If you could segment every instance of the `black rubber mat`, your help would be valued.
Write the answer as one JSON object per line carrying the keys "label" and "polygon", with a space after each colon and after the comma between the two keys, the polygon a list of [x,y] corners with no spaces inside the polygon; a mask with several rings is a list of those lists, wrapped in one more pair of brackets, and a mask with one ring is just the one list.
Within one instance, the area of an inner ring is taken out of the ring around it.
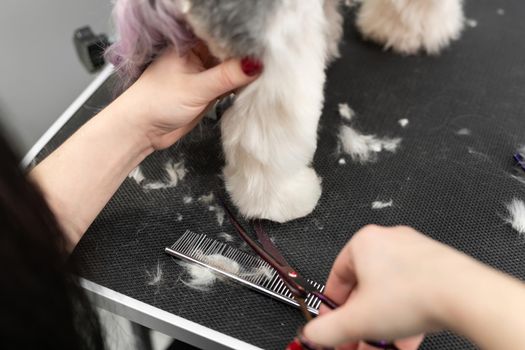
{"label": "black rubber mat", "polygon": [[[525,199],[525,186],[511,177],[513,169],[512,155],[520,143],[525,143],[525,24],[523,17],[525,3],[520,0],[472,0],[467,3],[467,16],[477,21],[477,27],[467,27],[461,39],[439,56],[400,57],[361,40],[353,25],[353,14],[349,11],[346,26],[346,41],[342,48],[343,57],[330,68],[325,108],[320,127],[319,148],[315,158],[315,168],[323,179],[323,196],[313,215],[284,225],[272,225],[269,230],[286,257],[305,275],[318,281],[324,281],[338,252],[355,231],[369,223],[388,225],[410,225],[497,268],[525,280],[525,240],[504,222],[505,204],[515,197]],[[176,188],[146,192],[131,179],[125,182],[89,230],[76,250],[74,255],[82,262],[83,276],[97,283],[167,311],[266,349],[283,349],[304,321],[299,311],[234,284],[218,283],[208,292],[192,290],[180,282],[186,278],[181,268],[162,251],[187,229],[215,236],[221,232],[235,233],[229,225],[219,226],[214,213],[196,200],[190,204],[183,204],[183,197],[190,196],[195,199],[212,191],[218,193],[223,184],[219,176],[222,160],[218,127],[209,119],[185,140],[169,150],[152,155],[143,164],[147,179],[158,179],[164,176],[162,168],[167,159],[184,160],[190,173]],[[339,165],[336,136],[341,122],[336,105],[345,101],[357,112],[357,128],[369,133],[402,138],[402,146],[396,154],[382,153],[376,163],[364,165],[354,163],[347,157],[347,165]],[[111,99],[109,83],[100,89],[47,146],[39,158],[46,155]],[[444,333],[427,337],[423,349],[472,349],[472,345],[456,336]],[[156,268],[158,263],[164,272],[160,285],[150,287],[148,273]],[[395,203],[393,207],[380,210],[370,210],[373,200],[391,200]],[[411,123],[402,129],[397,121],[406,117]],[[470,135],[457,135],[457,131],[463,128],[470,129]]]}

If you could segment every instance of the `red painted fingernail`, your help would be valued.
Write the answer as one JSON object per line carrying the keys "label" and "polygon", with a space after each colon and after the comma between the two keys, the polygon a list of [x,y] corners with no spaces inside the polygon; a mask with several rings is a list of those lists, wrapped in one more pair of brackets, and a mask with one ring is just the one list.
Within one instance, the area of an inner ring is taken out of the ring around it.
{"label": "red painted fingernail", "polygon": [[302,346],[298,340],[296,339],[290,343],[287,347],[286,350],[304,350]]}
{"label": "red painted fingernail", "polygon": [[262,72],[263,68],[263,64],[260,60],[250,57],[246,57],[241,60],[241,68],[246,75],[252,77],[257,75]]}

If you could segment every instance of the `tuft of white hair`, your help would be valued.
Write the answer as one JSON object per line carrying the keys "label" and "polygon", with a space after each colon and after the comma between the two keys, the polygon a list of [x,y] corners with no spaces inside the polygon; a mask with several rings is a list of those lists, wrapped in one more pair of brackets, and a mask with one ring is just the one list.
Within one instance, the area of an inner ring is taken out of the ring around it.
{"label": "tuft of white hair", "polygon": [[393,200],[389,200],[391,201],[374,201],[372,204],[372,209],[377,210],[383,209],[385,208],[392,207],[393,205]]}
{"label": "tuft of white hair", "polygon": [[474,19],[471,19],[467,18],[466,20],[465,18],[465,23],[468,27],[472,28],[476,28],[478,25],[478,21]]}
{"label": "tuft of white hair", "polygon": [[178,182],[183,180],[187,174],[187,170],[183,161],[176,163],[175,163],[171,161],[171,162],[166,163],[165,168],[169,181],[167,181],[175,186],[179,183]]}
{"label": "tuft of white hair", "polygon": [[215,283],[217,276],[213,271],[200,265],[193,263],[182,261],[178,263],[184,268],[186,272],[189,276],[189,280],[182,280],[183,283],[190,288],[202,291],[207,291],[211,285]]}
{"label": "tuft of white hair", "polygon": [[261,279],[267,280],[271,280],[276,273],[277,272],[273,269],[269,267],[265,266],[260,266],[256,268],[255,268],[250,271],[241,273],[241,277],[245,278],[249,278],[253,281],[257,281]]}
{"label": "tuft of white hair", "polygon": [[136,183],[140,185],[145,179],[145,177],[139,165],[128,175],[128,178],[133,179]]}
{"label": "tuft of white hair", "polygon": [[[179,263],[186,271],[190,278],[189,280],[183,280],[182,282],[189,287],[197,290],[206,291],[215,283],[219,276],[210,269],[197,264],[181,261]],[[224,256],[219,254],[205,255],[201,253],[200,258],[203,262],[219,270],[235,275],[239,274],[241,267],[237,262]]]}
{"label": "tuft of white hair", "polygon": [[457,135],[462,136],[467,136],[471,135],[471,130],[467,128],[462,128],[456,131],[456,133]]}
{"label": "tuft of white hair", "polygon": [[234,237],[232,235],[225,232],[222,232],[218,234],[218,237],[222,239],[227,242],[232,242],[234,241]]}
{"label": "tuft of white hair", "polygon": [[[199,253],[200,255],[199,259],[210,266],[233,275],[243,278],[249,278],[253,281],[260,281],[266,279],[272,279],[276,273],[273,269],[263,265],[252,269],[248,271],[243,271],[242,267],[239,263],[220,254],[206,255]],[[222,276],[210,269],[197,264],[183,261],[178,262],[185,270],[189,276],[189,280],[181,280],[184,284],[191,288],[202,291],[207,291]]]}
{"label": "tuft of white hair", "polygon": [[208,193],[210,194],[200,196],[198,199],[198,202],[209,205],[215,201],[215,196],[213,192]]}
{"label": "tuft of white hair", "polygon": [[216,202],[216,198],[213,192],[208,193],[210,194],[200,196],[197,200],[200,203],[208,206],[208,210],[215,213],[216,215],[216,219],[219,226],[222,226],[224,222],[225,218],[225,212],[222,206],[220,205],[215,204]]}
{"label": "tuft of white hair", "polygon": [[143,187],[146,190],[157,190],[171,188],[176,187],[180,181],[184,179],[187,173],[185,166],[183,161],[176,163],[172,161],[168,161],[164,166],[167,176],[167,181],[158,181],[145,184]]}
{"label": "tuft of white hair", "polygon": [[146,270],[146,274],[148,278],[147,285],[151,286],[155,286],[160,284],[162,280],[163,274],[162,266],[161,266],[160,262],[158,262],[154,270],[150,272],[151,271]]}
{"label": "tuft of white hair", "polygon": [[339,136],[340,143],[344,152],[351,156],[353,160],[361,163],[372,162],[377,159],[377,153],[383,151],[387,151],[392,153],[396,152],[402,140],[401,138],[380,138],[375,135],[365,135],[347,125],[342,125],[340,129]]}
{"label": "tuft of white hair", "polygon": [[511,227],[521,234],[525,234],[525,202],[519,199],[514,198],[511,202],[507,204],[507,208],[509,215],[506,219],[506,222],[513,226]]}
{"label": "tuft of white hair", "polygon": [[404,128],[407,126],[408,126],[409,122],[409,120],[405,118],[398,120],[399,125]]}
{"label": "tuft of white hair", "polygon": [[351,121],[355,114],[354,110],[346,103],[340,103],[338,106],[340,116],[345,119],[349,121]]}
{"label": "tuft of white hair", "polygon": [[216,215],[216,219],[219,226],[222,226],[224,222],[225,218],[225,212],[222,206],[216,205],[210,205],[208,208],[208,210],[215,213]]}

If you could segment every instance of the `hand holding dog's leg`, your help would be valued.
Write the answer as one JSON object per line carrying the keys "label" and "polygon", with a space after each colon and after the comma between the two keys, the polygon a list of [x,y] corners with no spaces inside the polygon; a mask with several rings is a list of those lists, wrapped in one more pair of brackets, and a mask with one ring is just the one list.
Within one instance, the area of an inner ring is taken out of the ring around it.
{"label": "hand holding dog's leg", "polygon": [[147,156],[155,150],[169,147],[194,127],[199,121],[205,108],[219,96],[255,80],[254,70],[247,71],[240,60],[230,60],[206,71],[202,60],[194,53],[181,57],[174,50],[169,50],[145,71],[137,82],[101,112],[87,123],[54,152],[31,171],[30,176],[41,189],[58,220],[68,240],[68,249],[72,249],[130,172]]}

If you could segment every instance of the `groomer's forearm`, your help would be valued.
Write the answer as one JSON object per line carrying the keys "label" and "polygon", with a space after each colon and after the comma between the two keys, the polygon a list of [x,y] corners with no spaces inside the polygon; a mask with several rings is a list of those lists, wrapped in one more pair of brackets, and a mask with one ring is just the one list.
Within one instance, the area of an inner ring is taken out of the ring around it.
{"label": "groomer's forearm", "polygon": [[74,248],[84,233],[113,195],[129,173],[148,155],[153,151],[150,141],[142,130],[130,123],[129,113],[139,113],[121,97],[91,120],[79,130],[59,148],[31,171],[30,176],[42,190],[52,210],[55,214],[67,237],[70,249]]}
{"label": "groomer's forearm", "polygon": [[490,350],[512,350],[525,348],[525,320],[523,316],[525,312],[525,285],[521,282],[504,274],[476,262],[470,261],[465,267],[458,266],[458,276],[452,288],[448,289],[449,308],[445,308],[447,322],[446,327],[469,338],[477,344],[480,348]]}

